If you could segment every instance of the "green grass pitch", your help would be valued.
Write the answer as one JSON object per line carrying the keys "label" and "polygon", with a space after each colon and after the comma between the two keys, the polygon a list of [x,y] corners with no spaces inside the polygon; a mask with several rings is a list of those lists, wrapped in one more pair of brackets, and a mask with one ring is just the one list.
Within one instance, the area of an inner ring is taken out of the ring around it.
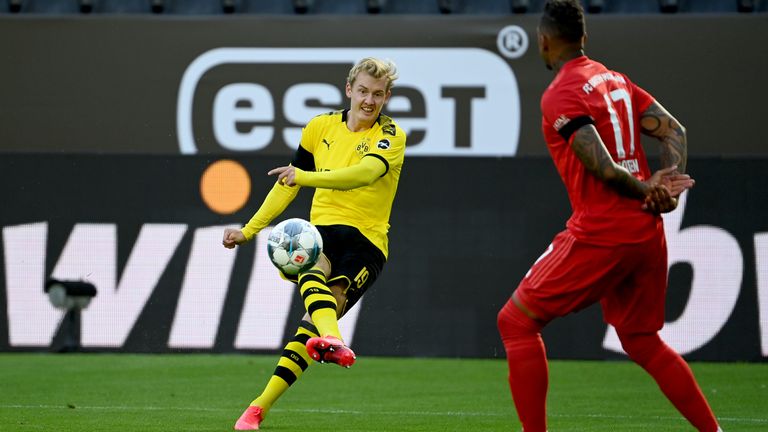
{"label": "green grass pitch", "polygon": [[[0,353],[0,431],[227,431],[270,376],[278,356],[183,354],[159,355],[99,354],[56,354]],[[503,360],[374,358],[361,357],[353,368],[346,370],[333,365],[313,365],[273,408],[261,429],[269,431],[398,431],[520,431],[506,383],[506,364]],[[650,378],[638,367],[629,362],[554,361],[550,363],[549,431],[693,431],[664,398]],[[768,431],[768,364],[722,363],[692,363],[693,368],[725,431]]]}

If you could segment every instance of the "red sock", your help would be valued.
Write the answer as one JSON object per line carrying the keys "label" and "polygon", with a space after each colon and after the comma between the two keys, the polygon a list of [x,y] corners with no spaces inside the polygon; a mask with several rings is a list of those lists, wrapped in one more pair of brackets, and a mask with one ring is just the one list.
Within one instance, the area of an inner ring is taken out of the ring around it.
{"label": "red sock", "polygon": [[718,425],[713,413],[698,385],[692,372],[685,360],[661,340],[657,333],[650,334],[620,334],[623,347],[630,357],[647,371],[654,378],[661,390],[683,416],[698,430],[704,432],[714,432],[718,431]]}
{"label": "red sock", "polygon": [[540,333],[542,325],[527,316],[510,300],[501,310],[498,315],[497,325],[506,351],[509,370],[509,384],[518,416],[525,432],[546,432],[546,399],[548,384],[548,367],[545,349]]}

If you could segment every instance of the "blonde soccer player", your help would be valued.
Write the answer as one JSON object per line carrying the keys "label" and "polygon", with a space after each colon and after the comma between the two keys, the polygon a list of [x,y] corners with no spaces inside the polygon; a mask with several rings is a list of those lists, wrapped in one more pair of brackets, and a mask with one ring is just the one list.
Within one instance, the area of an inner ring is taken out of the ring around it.
{"label": "blonde soccer player", "polygon": [[257,430],[274,403],[302,374],[313,361],[332,363],[345,367],[351,367],[356,359],[354,352],[345,344],[339,331],[338,320],[355,304],[378,277],[387,259],[389,219],[403,164],[406,138],[404,133],[391,118],[380,113],[390,97],[397,74],[395,63],[375,58],[364,58],[352,67],[348,75],[345,90],[350,108],[316,116],[303,129],[300,144],[290,165],[274,168],[267,173],[276,176],[277,181],[251,220],[241,229],[225,229],[223,246],[232,248],[250,241],[292,202],[301,186],[315,188],[309,220],[322,234],[324,248],[318,264],[294,278],[304,302],[306,311],[292,340],[288,342],[269,381],[261,394],[248,407],[235,424],[235,430]]}

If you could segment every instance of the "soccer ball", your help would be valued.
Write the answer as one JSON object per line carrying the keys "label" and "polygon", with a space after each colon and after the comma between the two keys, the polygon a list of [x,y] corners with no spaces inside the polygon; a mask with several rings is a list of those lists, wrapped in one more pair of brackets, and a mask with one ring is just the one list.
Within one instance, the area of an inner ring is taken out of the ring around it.
{"label": "soccer ball", "polygon": [[318,260],[323,248],[322,238],[318,230],[308,221],[298,218],[293,218],[282,221],[273,228],[268,238],[267,245],[268,255],[274,265],[286,275],[295,275],[304,270],[311,268]]}

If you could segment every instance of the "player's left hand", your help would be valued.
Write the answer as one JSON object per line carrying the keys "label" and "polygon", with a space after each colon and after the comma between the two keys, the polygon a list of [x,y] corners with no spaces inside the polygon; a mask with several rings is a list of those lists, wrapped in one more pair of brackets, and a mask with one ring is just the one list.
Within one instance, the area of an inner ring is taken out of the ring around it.
{"label": "player's left hand", "polygon": [[673,211],[677,206],[677,199],[671,196],[668,188],[661,184],[650,185],[649,191],[647,193],[642,206],[643,210],[645,210],[655,214],[667,213]]}
{"label": "player's left hand", "polygon": [[268,175],[276,175],[278,176],[277,180],[280,184],[292,187],[292,186],[296,186],[295,179],[295,168],[290,165],[285,166],[274,168],[268,172]]}
{"label": "player's left hand", "polygon": [[225,248],[232,249],[237,245],[242,245],[247,241],[244,235],[240,229],[226,228],[225,229],[222,243]]}

